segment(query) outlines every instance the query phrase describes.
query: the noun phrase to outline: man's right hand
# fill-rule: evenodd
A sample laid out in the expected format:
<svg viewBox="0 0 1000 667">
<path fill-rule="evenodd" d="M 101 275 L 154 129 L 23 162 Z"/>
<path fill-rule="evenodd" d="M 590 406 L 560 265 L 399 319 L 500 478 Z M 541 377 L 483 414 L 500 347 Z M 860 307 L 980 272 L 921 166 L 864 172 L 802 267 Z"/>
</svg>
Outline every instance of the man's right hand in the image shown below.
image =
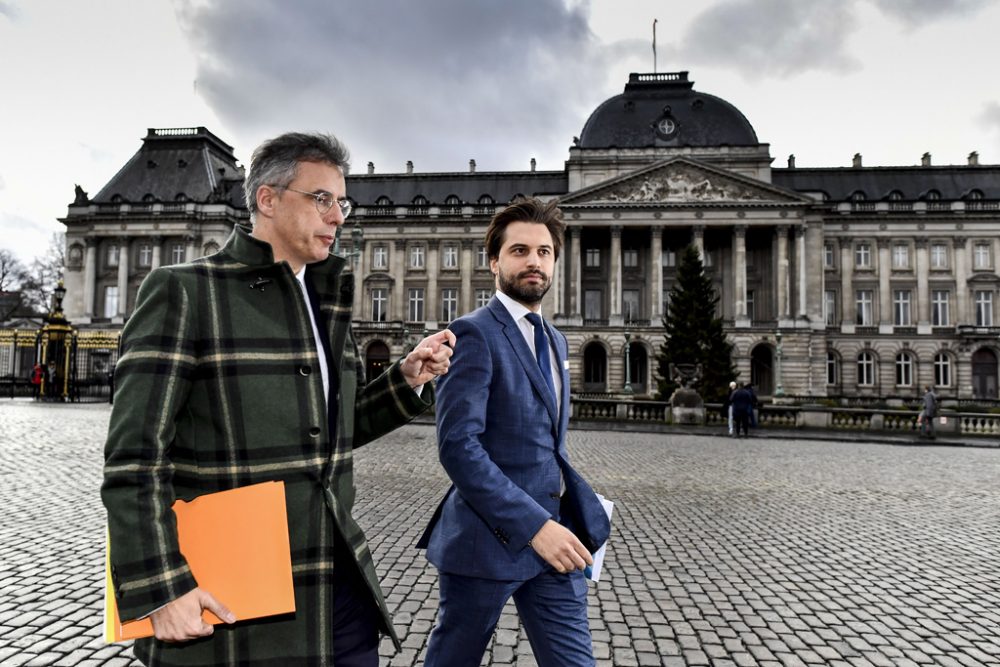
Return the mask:
<svg viewBox="0 0 1000 667">
<path fill-rule="evenodd" d="M 583 570 L 585 566 L 593 564 L 592 556 L 575 535 L 565 527 L 549 518 L 532 539 L 530 543 L 535 552 L 560 573 L 564 573 L 574 570 Z"/>
<path fill-rule="evenodd" d="M 152 613 L 150 617 L 156 639 L 167 642 L 181 642 L 212 635 L 214 631 L 213 626 L 202 619 L 202 612 L 205 608 L 213 613 L 226 623 L 234 623 L 236 619 L 235 615 L 206 591 L 196 588 Z"/>
</svg>

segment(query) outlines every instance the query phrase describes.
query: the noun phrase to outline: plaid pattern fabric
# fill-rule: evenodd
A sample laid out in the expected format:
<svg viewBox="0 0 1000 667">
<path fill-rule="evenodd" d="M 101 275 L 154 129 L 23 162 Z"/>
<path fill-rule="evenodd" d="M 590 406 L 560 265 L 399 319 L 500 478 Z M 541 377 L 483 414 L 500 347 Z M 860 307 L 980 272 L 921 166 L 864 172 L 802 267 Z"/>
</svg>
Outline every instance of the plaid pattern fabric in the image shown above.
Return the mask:
<svg viewBox="0 0 1000 667">
<path fill-rule="evenodd" d="M 116 391 L 107 444 L 102 497 L 108 512 L 113 580 L 122 619 L 142 616 L 197 586 L 178 548 L 172 502 L 208 493 L 271 480 L 285 481 L 296 606 L 295 615 L 218 627 L 212 637 L 174 646 L 151 639 L 136 641 L 135 654 L 148 665 L 333 665 L 330 625 L 333 605 L 331 586 L 334 564 L 334 531 L 342 534 L 383 617 L 383 631 L 396 640 L 364 535 L 350 514 L 355 500 L 351 451 L 412 419 L 433 402 L 432 386 L 425 386 L 422 400 L 408 385 L 397 363 L 368 385 L 350 328 L 353 275 L 340 275 L 344 260 L 335 257 L 307 267 L 307 280 L 318 298 L 319 315 L 328 332 L 332 360 L 328 414 L 309 315 L 294 276 L 286 263 L 274 263 L 270 246 L 250 236 L 248 227 L 237 227 L 224 248 L 214 256 L 153 271 L 141 285 L 134 314 L 123 331 L 123 353 L 116 368 Z"/>
</svg>

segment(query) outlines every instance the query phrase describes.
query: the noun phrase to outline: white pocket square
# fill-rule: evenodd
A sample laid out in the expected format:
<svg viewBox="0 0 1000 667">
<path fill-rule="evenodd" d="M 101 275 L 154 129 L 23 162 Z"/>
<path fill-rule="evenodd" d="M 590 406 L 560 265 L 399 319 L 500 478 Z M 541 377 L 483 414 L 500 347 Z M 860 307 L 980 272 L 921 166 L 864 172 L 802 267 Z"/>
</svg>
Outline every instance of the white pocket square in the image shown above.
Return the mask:
<svg viewBox="0 0 1000 667">
<path fill-rule="evenodd" d="M 570 366 L 569 361 L 567 360 L 563 360 L 563 367 L 565 370 L 569 370 Z"/>
</svg>

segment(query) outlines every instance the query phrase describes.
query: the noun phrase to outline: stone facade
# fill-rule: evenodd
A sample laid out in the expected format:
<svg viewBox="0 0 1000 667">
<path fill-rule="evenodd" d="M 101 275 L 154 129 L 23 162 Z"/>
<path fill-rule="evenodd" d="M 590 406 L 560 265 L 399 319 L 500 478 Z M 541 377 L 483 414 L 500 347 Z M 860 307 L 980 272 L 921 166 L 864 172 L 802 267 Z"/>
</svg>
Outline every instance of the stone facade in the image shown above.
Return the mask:
<svg viewBox="0 0 1000 667">
<path fill-rule="evenodd" d="M 933 166 L 926 154 L 920 166 L 864 168 L 858 155 L 850 168 L 796 168 L 792 156 L 786 168 L 772 168 L 769 150 L 739 111 L 723 100 L 695 91 L 686 73 L 632 75 L 625 91 L 594 110 L 562 171 L 477 172 L 472 162 L 467 172 L 381 174 L 374 171 L 348 176 L 348 195 L 356 205 L 339 245 L 359 277 L 355 310 L 357 336 L 372 373 L 424 334 L 483 304 L 494 290 L 482 239 L 490 217 L 518 194 L 560 198 L 568 228 L 552 289 L 542 309 L 570 339 L 572 390 L 579 394 L 621 393 L 627 384 L 640 397 L 655 391 L 655 355 L 662 340 L 661 323 L 681 252 L 688 243 L 698 247 L 720 295 L 720 309 L 742 379 L 754 381 L 763 396 L 914 398 L 930 383 L 943 398 L 997 398 L 1000 279 L 1000 166 L 980 165 L 975 154 L 962 166 Z M 79 196 L 63 220 L 67 227 L 66 313 L 75 323 L 121 324 L 129 315 L 137 286 L 152 267 L 201 256 L 221 245 L 235 222 L 248 219 L 239 188 L 243 175 L 229 147 L 202 127 L 183 130 L 150 130 L 139 152 L 94 199 Z M 629 345 L 630 370 L 626 379 L 625 343 Z"/>
</svg>

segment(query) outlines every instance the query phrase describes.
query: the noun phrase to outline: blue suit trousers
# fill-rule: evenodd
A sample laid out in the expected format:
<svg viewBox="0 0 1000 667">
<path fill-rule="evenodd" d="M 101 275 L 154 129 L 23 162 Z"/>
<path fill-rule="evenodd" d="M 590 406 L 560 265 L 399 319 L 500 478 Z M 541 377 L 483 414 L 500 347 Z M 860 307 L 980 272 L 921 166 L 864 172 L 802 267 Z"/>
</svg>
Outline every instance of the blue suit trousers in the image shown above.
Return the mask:
<svg viewBox="0 0 1000 667">
<path fill-rule="evenodd" d="M 440 572 L 440 602 L 437 623 L 431 634 L 425 660 L 424 667 L 478 667 L 506 602 L 512 595 L 539 667 L 592 667 L 595 663 L 587 615 L 587 582 L 580 570 L 565 575 L 548 568 L 539 575 L 526 581 L 500 581 Z"/>
</svg>

